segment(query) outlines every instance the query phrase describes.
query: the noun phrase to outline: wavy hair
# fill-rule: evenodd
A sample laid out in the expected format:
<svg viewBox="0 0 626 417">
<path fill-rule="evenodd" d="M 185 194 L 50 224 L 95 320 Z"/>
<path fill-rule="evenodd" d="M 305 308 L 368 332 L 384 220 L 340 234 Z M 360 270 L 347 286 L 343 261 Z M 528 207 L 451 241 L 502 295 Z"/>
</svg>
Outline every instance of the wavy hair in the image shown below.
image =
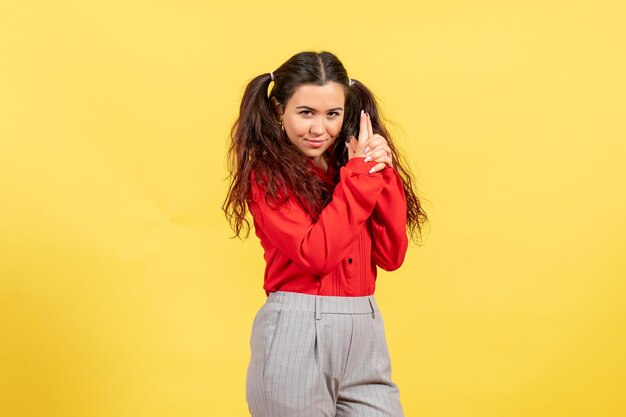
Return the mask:
<svg viewBox="0 0 626 417">
<path fill-rule="evenodd" d="M 270 73 L 258 75 L 249 82 L 242 97 L 239 114 L 231 129 L 231 142 L 228 151 L 229 189 L 222 208 L 237 238 L 244 228 L 248 237 L 251 225 L 246 218 L 247 208 L 253 172 L 255 181 L 262 183 L 266 192 L 265 198 L 271 205 L 280 205 L 292 194 L 306 210 L 314 222 L 318 219 L 321 211 L 331 200 L 334 187 L 339 181 L 339 169 L 348 162 L 348 150 L 341 142 L 347 142 L 351 135 L 358 137 L 360 114 L 361 108 L 369 113 L 373 130 L 385 138 L 393 155 L 394 166 L 402 181 L 407 203 L 407 230 L 413 241 L 421 234 L 423 225 L 428 219 L 414 190 L 413 176 L 402 154 L 395 145 L 390 134 L 383 124 L 375 96 L 364 84 L 354 78 L 351 82 L 341 61 L 332 52 L 302 52 L 294 55 L 273 72 L 274 84 L 268 96 L 268 89 L 273 80 Z M 334 143 L 341 146 L 332 146 L 328 149 L 330 162 L 334 168 L 333 184 L 326 183 L 318 176 L 313 174 L 308 159 L 289 139 L 281 126 L 271 102 L 275 100 L 284 108 L 298 87 L 305 84 L 322 86 L 330 82 L 335 82 L 343 86 L 345 94 L 345 108 L 342 128 Z"/>
</svg>

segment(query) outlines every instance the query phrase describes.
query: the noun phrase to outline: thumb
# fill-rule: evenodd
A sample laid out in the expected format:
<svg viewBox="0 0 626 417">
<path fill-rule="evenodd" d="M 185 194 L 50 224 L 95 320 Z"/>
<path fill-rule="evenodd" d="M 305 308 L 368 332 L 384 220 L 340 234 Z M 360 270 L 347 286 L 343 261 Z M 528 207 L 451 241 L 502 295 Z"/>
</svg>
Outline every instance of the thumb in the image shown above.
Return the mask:
<svg viewBox="0 0 626 417">
<path fill-rule="evenodd" d="M 352 135 L 350 137 L 349 144 L 349 148 L 353 153 L 357 151 L 356 150 L 358 144 L 358 140 Z"/>
</svg>

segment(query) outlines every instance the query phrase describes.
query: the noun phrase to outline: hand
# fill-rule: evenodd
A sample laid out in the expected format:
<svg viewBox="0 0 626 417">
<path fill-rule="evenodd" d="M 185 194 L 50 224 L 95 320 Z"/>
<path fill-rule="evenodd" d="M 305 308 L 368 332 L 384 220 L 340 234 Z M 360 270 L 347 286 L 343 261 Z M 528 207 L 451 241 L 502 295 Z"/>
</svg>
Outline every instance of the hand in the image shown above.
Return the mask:
<svg viewBox="0 0 626 417">
<path fill-rule="evenodd" d="M 391 148 L 390 149 L 385 138 L 378 134 L 374 134 L 369 114 L 362 112 L 360 121 L 359 136 L 358 140 L 351 135 L 348 147 L 349 159 L 356 157 L 365 157 L 365 162 L 372 160 L 379 163 L 371 169 L 370 173 L 376 172 L 382 170 L 386 166 L 393 167 Z"/>
<path fill-rule="evenodd" d="M 348 153 L 349 159 L 356 157 L 366 158 L 365 152 L 366 144 L 368 140 L 370 135 L 369 135 L 367 115 L 364 111 L 361 111 L 359 131 L 358 136 L 358 141 L 354 136 L 350 136 L 349 141 L 347 144 L 348 149 Z"/>
</svg>

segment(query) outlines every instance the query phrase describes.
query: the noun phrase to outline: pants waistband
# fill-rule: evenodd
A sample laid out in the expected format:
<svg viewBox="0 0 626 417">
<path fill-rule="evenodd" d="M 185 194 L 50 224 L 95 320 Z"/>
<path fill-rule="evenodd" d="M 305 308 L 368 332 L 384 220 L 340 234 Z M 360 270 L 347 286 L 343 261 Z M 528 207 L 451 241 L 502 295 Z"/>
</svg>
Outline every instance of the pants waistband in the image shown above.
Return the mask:
<svg viewBox="0 0 626 417">
<path fill-rule="evenodd" d="M 314 312 L 316 320 L 320 318 L 322 314 L 370 314 L 375 315 L 375 312 L 379 311 L 374 295 L 362 296 L 334 296 L 316 295 L 301 293 L 281 291 L 276 291 L 269 294 L 265 303 L 278 303 L 289 309 L 293 309 Z"/>
</svg>

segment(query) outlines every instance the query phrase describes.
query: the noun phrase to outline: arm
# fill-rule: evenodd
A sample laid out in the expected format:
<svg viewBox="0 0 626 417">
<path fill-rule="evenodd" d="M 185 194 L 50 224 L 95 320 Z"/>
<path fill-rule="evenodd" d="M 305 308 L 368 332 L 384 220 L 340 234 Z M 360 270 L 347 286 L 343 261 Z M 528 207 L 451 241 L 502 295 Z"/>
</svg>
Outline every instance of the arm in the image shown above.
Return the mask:
<svg viewBox="0 0 626 417">
<path fill-rule="evenodd" d="M 373 234 L 372 255 L 376 265 L 387 271 L 392 271 L 399 268 L 403 263 L 408 245 L 408 240 L 406 232 L 406 199 L 402 181 L 394 167 L 387 167 L 380 171 L 383 177 L 384 185 L 379 196 L 372 214 L 372 230 Z"/>
<path fill-rule="evenodd" d="M 251 213 L 258 227 L 272 244 L 288 257 L 313 273 L 321 275 L 329 273 L 344 257 L 351 243 L 357 236 L 365 222 L 370 216 L 384 186 L 383 175 L 379 172 L 367 173 L 376 162 L 365 163 L 363 158 L 356 157 L 349 160 L 345 166 L 340 168 L 340 180 L 334 191 L 332 201 L 323 209 L 317 222 L 313 223 L 305 211 L 295 200 L 291 199 L 277 209 L 269 207 L 265 200 L 264 190 L 253 181 L 252 190 L 252 200 L 249 205 Z"/>
</svg>

